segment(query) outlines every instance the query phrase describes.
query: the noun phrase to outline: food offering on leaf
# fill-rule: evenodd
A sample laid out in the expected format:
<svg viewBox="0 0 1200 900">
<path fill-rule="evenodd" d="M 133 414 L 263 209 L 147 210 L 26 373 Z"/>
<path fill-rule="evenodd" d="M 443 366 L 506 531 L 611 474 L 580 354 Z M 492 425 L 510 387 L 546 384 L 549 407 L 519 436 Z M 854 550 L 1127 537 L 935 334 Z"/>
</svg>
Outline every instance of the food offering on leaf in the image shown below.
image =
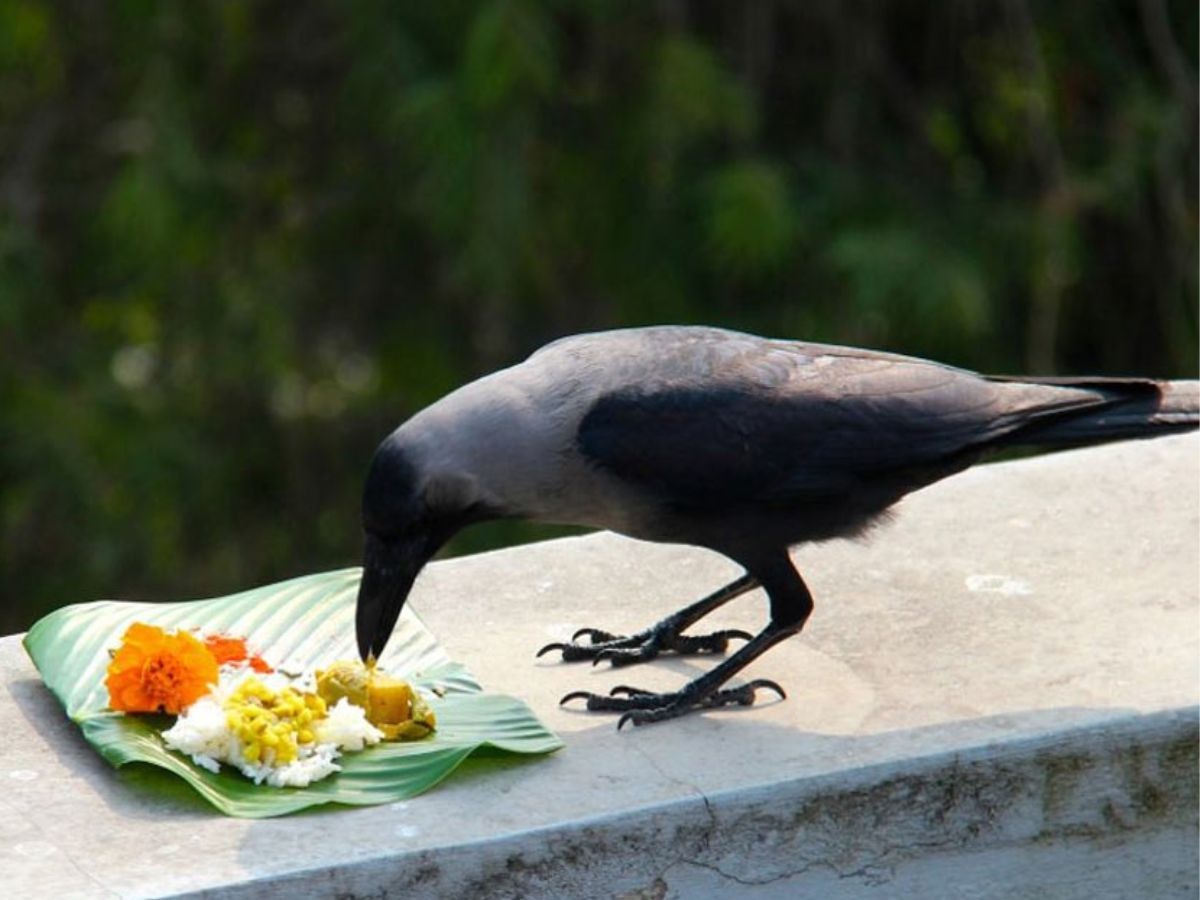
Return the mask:
<svg viewBox="0 0 1200 900">
<path fill-rule="evenodd" d="M 256 782 L 281 787 L 303 787 L 341 769 L 336 760 L 345 752 L 357 752 L 382 740 L 416 740 L 432 734 L 436 721 L 433 712 L 413 686 L 357 662 L 339 661 L 313 675 L 294 677 L 274 670 L 262 657 L 249 651 L 244 638 L 215 633 L 202 638 L 186 630 L 171 631 L 136 622 L 127 629 L 118 648 L 112 653 L 105 680 L 111 709 L 126 713 L 165 713 L 178 717 L 162 734 L 166 746 L 187 755 L 197 765 L 216 773 L 224 762 Z"/>
</svg>

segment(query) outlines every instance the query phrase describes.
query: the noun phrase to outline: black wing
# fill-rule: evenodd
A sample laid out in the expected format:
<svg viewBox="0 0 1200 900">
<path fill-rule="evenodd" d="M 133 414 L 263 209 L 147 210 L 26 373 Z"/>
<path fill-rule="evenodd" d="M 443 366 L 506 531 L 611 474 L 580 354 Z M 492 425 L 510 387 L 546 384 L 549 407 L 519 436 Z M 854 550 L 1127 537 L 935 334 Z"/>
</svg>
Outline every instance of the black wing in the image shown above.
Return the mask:
<svg viewBox="0 0 1200 900">
<path fill-rule="evenodd" d="M 884 481 L 909 491 L 963 467 L 956 461 L 1044 414 L 1094 401 L 1085 394 L 1053 387 L 994 383 L 972 373 L 905 357 L 814 345 L 762 341 L 733 353 L 699 344 L 687 351 L 703 361 L 664 356 L 648 378 L 602 395 L 582 420 L 578 434 L 579 449 L 593 463 L 656 494 L 664 502 L 681 511 L 712 511 L 747 505 L 821 502 Z"/>
</svg>

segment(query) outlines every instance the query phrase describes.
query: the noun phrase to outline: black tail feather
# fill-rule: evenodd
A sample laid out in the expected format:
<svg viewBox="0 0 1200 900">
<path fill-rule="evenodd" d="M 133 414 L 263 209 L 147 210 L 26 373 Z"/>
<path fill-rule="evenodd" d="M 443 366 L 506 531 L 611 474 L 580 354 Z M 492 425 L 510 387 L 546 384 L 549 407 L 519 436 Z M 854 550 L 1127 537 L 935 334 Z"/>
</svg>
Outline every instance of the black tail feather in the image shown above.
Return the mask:
<svg viewBox="0 0 1200 900">
<path fill-rule="evenodd" d="M 1098 396 L 1095 404 L 1041 416 L 1005 436 L 1001 443 L 1010 446 L 1069 446 L 1124 439 L 1153 437 L 1193 430 L 1200 426 L 1200 381 L 1174 381 L 1156 382 L 1149 379 L 1094 378 L 1046 378 L 996 379 L 1086 390 Z"/>
</svg>

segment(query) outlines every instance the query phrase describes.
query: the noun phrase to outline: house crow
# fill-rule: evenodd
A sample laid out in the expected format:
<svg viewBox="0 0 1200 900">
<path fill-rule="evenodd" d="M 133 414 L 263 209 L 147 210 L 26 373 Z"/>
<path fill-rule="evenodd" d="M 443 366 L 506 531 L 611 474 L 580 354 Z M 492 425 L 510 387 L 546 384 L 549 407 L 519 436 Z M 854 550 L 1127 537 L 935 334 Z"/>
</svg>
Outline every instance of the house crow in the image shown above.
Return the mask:
<svg viewBox="0 0 1200 900">
<path fill-rule="evenodd" d="M 623 713 L 619 723 L 645 724 L 706 707 L 753 703 L 758 689 L 784 690 L 766 679 L 729 687 L 729 679 L 775 644 L 800 631 L 813 610 L 813 598 L 788 554 L 795 544 L 864 534 L 903 495 L 965 469 L 990 451 L 1010 447 L 1059 447 L 1193 430 L 1200 419 L 1200 383 L 1143 379 L 987 377 L 937 363 L 870 350 L 762 338 L 708 327 L 656 327 L 580 335 L 555 341 L 519 364 L 474 381 L 416 414 L 384 440 L 370 464 L 363 498 L 364 558 L 356 615 L 357 644 L 364 659 L 381 653 L 420 570 L 446 540 L 470 522 L 509 517 L 603 528 L 641 539 L 695 545 L 723 554 L 744 568 L 744 576 L 635 635 L 623 636 L 592 628 L 541 649 L 569 660 L 605 660 L 618 665 L 650 659 L 662 652 L 722 654 L 732 638 L 747 641 L 712 669 L 671 694 L 620 687 L 608 696 L 576 691 L 562 700 L 583 699 L 588 709 Z M 759 586 L 769 599 L 769 619 L 756 635 L 734 630 L 694 636 L 683 632 L 718 606 Z"/>
</svg>

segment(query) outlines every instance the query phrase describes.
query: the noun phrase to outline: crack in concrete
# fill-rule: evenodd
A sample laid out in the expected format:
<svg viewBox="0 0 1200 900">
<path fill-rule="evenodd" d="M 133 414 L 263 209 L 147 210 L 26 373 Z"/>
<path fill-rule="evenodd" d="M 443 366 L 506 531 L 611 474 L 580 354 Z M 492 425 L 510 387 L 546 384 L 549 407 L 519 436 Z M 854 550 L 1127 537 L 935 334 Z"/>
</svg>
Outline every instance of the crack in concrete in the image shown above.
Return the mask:
<svg viewBox="0 0 1200 900">
<path fill-rule="evenodd" d="M 704 856 L 713 848 L 718 826 L 717 814 L 709 797 L 698 786 L 667 771 L 641 746 L 635 749 L 662 780 L 687 788 L 704 803 L 708 824 L 699 837 L 702 848 L 700 854 L 692 855 L 681 853 L 670 860 L 659 870 L 656 878 L 665 881 L 672 870 L 684 865 L 689 865 L 714 873 L 722 879 L 741 886 L 760 887 L 802 876 L 816 869 L 827 869 L 840 880 L 857 879 L 869 886 L 878 886 L 890 882 L 895 876 L 895 864 L 893 860 L 897 857 L 904 858 L 920 852 L 940 852 L 961 849 L 968 841 L 949 836 L 939 840 L 915 840 L 899 844 L 887 844 L 861 852 L 867 859 L 853 869 L 842 869 L 835 863 L 818 859 L 803 859 L 802 864 L 768 876 L 757 878 L 744 876 L 728 870 L 719 863 L 706 860 Z"/>
<path fill-rule="evenodd" d="M 699 837 L 706 852 L 711 847 L 714 834 L 717 827 L 717 819 L 710 800 L 705 792 L 696 785 L 663 769 L 652 755 L 641 744 L 635 744 L 634 749 L 659 776 L 666 782 L 684 787 L 700 799 L 703 804 L 708 821 L 707 825 Z M 657 874 L 656 879 L 667 884 L 667 873 L 680 864 L 692 862 L 686 855 L 680 854 L 666 863 Z"/>
<path fill-rule="evenodd" d="M 657 874 L 655 880 L 669 883 L 667 877 L 671 870 L 683 865 L 690 865 L 712 872 L 724 880 L 746 887 L 761 887 L 803 875 L 816 868 L 829 868 L 840 878 L 853 877 L 860 871 L 866 874 L 873 866 L 869 864 L 851 873 L 842 873 L 831 863 L 815 860 L 805 860 L 801 866 L 764 878 L 746 878 L 722 868 L 720 864 L 706 861 L 701 858 L 680 854 L 671 859 Z M 711 850 L 718 826 L 717 814 L 708 795 L 694 783 L 681 778 L 662 768 L 654 757 L 641 746 L 635 746 L 636 750 L 653 770 L 665 781 L 688 788 L 703 804 L 709 824 L 700 836 L 705 851 Z"/>
<path fill-rule="evenodd" d="M 860 878 L 872 885 L 886 883 L 894 876 L 893 866 L 870 862 L 850 872 L 843 872 L 834 864 L 826 861 L 807 859 L 801 865 L 764 878 L 747 878 L 725 869 L 718 863 L 708 862 L 701 858 L 681 854 L 676 856 L 658 871 L 656 879 L 667 883 L 667 874 L 681 865 L 691 865 L 714 873 L 724 880 L 746 887 L 760 887 L 804 875 L 815 869 L 822 868 L 831 870 L 839 879 Z M 712 848 L 718 825 L 716 812 L 708 795 L 696 785 L 664 769 L 644 747 L 638 745 L 633 748 L 664 781 L 687 788 L 703 802 L 709 825 L 700 836 L 705 852 Z M 883 868 L 888 874 L 883 878 L 871 876 Z M 881 857 L 891 853 L 894 848 L 887 847 Z"/>
<path fill-rule="evenodd" d="M 805 874 L 814 868 L 822 867 L 833 868 L 831 864 L 814 861 L 808 861 L 798 868 L 793 870 L 789 870 L 769 877 L 756 879 L 742 877 L 722 869 L 719 865 L 688 858 L 682 858 L 679 862 L 713 872 L 723 879 L 746 887 L 761 887 L 801 875 Z"/>
</svg>

